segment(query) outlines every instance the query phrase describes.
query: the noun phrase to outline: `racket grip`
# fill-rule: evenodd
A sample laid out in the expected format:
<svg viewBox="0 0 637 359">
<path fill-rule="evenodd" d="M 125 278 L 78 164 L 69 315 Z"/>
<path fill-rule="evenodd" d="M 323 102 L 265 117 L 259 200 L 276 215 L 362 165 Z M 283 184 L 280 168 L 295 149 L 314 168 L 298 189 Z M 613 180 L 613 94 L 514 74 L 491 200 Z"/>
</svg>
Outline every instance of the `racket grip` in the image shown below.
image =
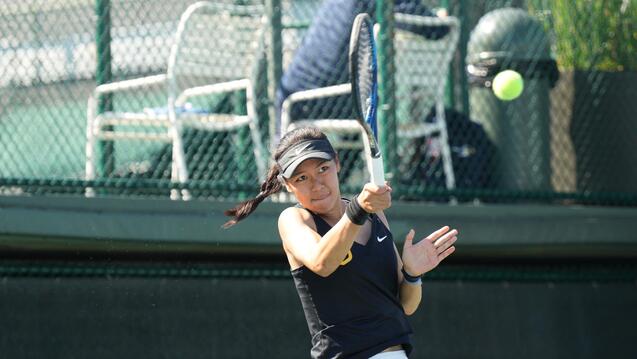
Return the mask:
<svg viewBox="0 0 637 359">
<path fill-rule="evenodd" d="M 370 167 L 371 182 L 379 186 L 384 186 L 385 184 L 384 168 L 383 164 L 383 160 L 381 156 L 376 158 L 372 157 L 371 160 L 371 169 Z"/>
</svg>

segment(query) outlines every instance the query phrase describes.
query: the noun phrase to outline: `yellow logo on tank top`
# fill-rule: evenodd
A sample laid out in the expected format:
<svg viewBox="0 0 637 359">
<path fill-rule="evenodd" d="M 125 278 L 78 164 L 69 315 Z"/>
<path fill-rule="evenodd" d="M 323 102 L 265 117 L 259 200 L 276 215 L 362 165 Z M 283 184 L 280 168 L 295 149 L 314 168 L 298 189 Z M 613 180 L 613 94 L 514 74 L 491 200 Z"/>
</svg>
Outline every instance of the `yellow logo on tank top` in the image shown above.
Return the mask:
<svg viewBox="0 0 637 359">
<path fill-rule="evenodd" d="M 341 261 L 340 265 L 343 266 L 347 264 L 351 261 L 353 257 L 352 252 L 353 251 L 349 250 L 345 258 Z"/>
</svg>

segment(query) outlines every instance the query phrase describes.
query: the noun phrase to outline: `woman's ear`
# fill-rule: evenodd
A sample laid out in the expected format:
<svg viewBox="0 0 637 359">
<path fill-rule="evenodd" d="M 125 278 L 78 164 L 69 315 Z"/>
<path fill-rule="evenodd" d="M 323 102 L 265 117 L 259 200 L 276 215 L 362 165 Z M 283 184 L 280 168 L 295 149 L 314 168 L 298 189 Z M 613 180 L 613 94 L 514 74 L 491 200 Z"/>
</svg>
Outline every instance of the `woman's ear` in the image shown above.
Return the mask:
<svg viewBox="0 0 637 359">
<path fill-rule="evenodd" d="M 334 160 L 336 164 L 337 173 L 339 173 L 341 168 L 339 159 L 338 154 L 337 152 L 334 157 Z"/>
<path fill-rule="evenodd" d="M 291 192 L 291 190 L 290 186 L 289 186 L 287 181 L 282 175 L 278 175 L 277 178 L 281 185 L 284 186 L 287 192 Z"/>
</svg>

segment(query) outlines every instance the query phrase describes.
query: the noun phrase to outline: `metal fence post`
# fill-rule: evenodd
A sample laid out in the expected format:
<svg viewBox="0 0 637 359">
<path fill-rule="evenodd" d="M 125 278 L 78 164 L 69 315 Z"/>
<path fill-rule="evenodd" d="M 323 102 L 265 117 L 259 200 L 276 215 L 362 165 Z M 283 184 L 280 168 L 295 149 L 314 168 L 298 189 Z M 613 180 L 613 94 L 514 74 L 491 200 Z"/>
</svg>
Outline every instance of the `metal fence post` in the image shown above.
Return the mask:
<svg viewBox="0 0 637 359">
<path fill-rule="evenodd" d="M 270 44 L 268 54 L 268 79 L 267 83 L 268 89 L 268 98 L 271 99 L 269 105 L 269 140 L 272 140 L 276 130 L 276 124 L 277 118 L 274 100 L 276 97 L 276 92 L 283 72 L 282 65 L 282 37 L 281 0 L 266 0 L 266 9 L 269 20 L 269 39 Z M 269 148 L 274 144 L 270 141 Z"/>
<path fill-rule="evenodd" d="M 458 46 L 459 55 L 458 60 L 458 64 L 456 68 L 457 72 L 454 74 L 457 76 L 455 80 L 457 85 L 460 87 L 460 99 L 461 111 L 465 114 L 470 114 L 469 96 L 467 75 L 465 70 L 466 66 L 467 46 L 470 33 L 471 30 L 465 25 L 469 23 L 469 17 L 467 13 L 467 6 L 464 1 L 456 0 L 456 4 L 459 18 L 461 24 L 459 41 Z"/>
<path fill-rule="evenodd" d="M 445 87 L 445 104 L 447 108 L 454 109 L 455 107 L 455 66 L 451 65 L 449 68 L 449 71 L 447 75 L 447 79 Z M 447 13 L 447 14 L 451 15 L 451 9 L 450 5 L 449 0 L 441 0 L 441 6 Z"/>
<path fill-rule="evenodd" d="M 112 78 L 111 59 L 111 31 L 110 0 L 96 0 L 96 13 L 97 17 L 96 32 L 96 50 L 97 54 L 96 75 L 96 83 L 99 85 L 111 82 Z M 114 145 L 112 141 L 98 141 L 99 165 L 98 173 L 100 172 L 105 176 L 109 176 L 114 171 Z M 97 114 L 113 110 L 113 103 L 111 94 L 100 95 L 98 99 Z"/>
</svg>

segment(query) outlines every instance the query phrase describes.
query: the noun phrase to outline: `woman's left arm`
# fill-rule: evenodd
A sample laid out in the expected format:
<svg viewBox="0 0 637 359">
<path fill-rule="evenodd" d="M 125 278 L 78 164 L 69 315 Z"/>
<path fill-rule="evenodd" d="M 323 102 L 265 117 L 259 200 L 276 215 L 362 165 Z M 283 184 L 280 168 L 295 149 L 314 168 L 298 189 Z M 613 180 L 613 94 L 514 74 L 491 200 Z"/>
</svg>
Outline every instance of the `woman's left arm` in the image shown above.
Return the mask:
<svg viewBox="0 0 637 359">
<path fill-rule="evenodd" d="M 444 226 L 416 243 L 413 243 L 415 232 L 412 228 L 405 238 L 402 259 L 394 243 L 398 268 L 398 282 L 400 286 L 399 294 L 402 307 L 407 315 L 413 314 L 417 309 L 421 301 L 422 295 L 422 289 L 420 277 L 426 273 L 432 270 L 443 260 L 454 252 L 456 248 L 452 245 L 457 241 L 457 229 L 450 230 L 449 226 Z M 379 217 L 389 230 L 389 225 L 383 211 L 377 213 Z M 412 280 L 404 279 L 403 270 Z"/>
<path fill-rule="evenodd" d="M 414 229 L 410 230 L 405 239 L 403 250 L 402 260 L 398 260 L 399 270 L 400 295 L 401 303 L 406 314 L 410 315 L 414 313 L 420 304 L 422 293 L 420 278 L 421 276 L 437 267 L 439 263 L 455 251 L 454 244 L 457 240 L 458 231 L 456 229 L 450 230 L 449 226 L 445 226 L 414 244 L 413 241 L 415 234 Z M 409 280 L 404 278 L 403 271 L 412 279 Z"/>
<path fill-rule="evenodd" d="M 405 281 L 403 273 L 402 275 L 403 264 L 400 255 L 395 245 L 394 246 L 396 254 L 398 268 L 398 272 L 399 294 L 401 304 L 406 315 L 412 315 L 417 309 L 421 301 L 422 295 L 422 286 L 420 281 L 417 283 L 410 283 Z"/>
</svg>

